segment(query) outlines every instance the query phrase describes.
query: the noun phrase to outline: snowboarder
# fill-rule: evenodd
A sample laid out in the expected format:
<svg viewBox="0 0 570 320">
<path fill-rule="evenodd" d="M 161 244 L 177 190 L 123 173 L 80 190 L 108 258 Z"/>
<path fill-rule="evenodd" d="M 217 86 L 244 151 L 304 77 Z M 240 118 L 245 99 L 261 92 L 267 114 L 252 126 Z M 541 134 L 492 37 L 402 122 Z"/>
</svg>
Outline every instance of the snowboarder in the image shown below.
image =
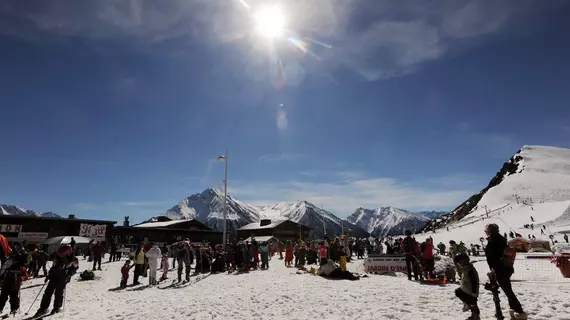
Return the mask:
<svg viewBox="0 0 570 320">
<path fill-rule="evenodd" d="M 505 258 L 505 251 L 508 247 L 506 239 L 499 234 L 499 227 L 495 224 L 488 224 L 484 230 L 488 237 L 488 243 L 485 250 L 486 259 L 490 270 L 495 274 L 496 280 L 508 299 L 511 317 L 515 319 L 527 319 L 527 316 L 522 307 L 513 290 L 510 278 L 514 272 L 513 264 Z"/>
<path fill-rule="evenodd" d="M 157 283 L 157 277 L 158 261 L 157 259 L 161 258 L 162 254 L 160 249 L 158 245 L 151 243 L 152 247 L 145 254 L 148 260 L 149 270 L 149 285 L 156 285 Z"/>
<path fill-rule="evenodd" d="M 533 216 L 530 216 L 532 222 L 534 222 L 535 221 Z"/>
<path fill-rule="evenodd" d="M 69 283 L 70 279 L 76 272 L 78 268 L 78 260 L 73 254 L 72 249 L 70 245 L 61 245 L 57 252 L 54 259 L 53 264 L 48 273 L 48 277 L 46 277 L 47 285 L 40 304 L 40 308 L 36 312 L 35 317 L 47 314 L 52 295 L 55 295 L 53 308 L 51 313 L 54 314 L 59 313 L 62 306 L 67 283 Z"/>
<path fill-rule="evenodd" d="M 27 254 L 23 250 L 19 252 L 13 251 L 6 263 L 10 264 L 2 275 L 1 277 L 2 281 L 0 296 L 0 315 L 8 299 L 10 300 L 10 314 L 15 314 L 20 307 L 20 291 L 21 283 L 29 278 L 25 266 Z"/>
<path fill-rule="evenodd" d="M 463 274 L 460 287 L 455 290 L 455 294 L 464 304 L 463 312 L 471 310 L 471 316 L 467 320 L 480 320 L 480 311 L 477 304 L 477 300 L 479 292 L 479 278 L 478 273 L 470 261 L 469 256 L 464 253 L 459 253 L 454 257 L 454 262 L 458 269 L 461 269 L 461 273 Z"/>
</svg>

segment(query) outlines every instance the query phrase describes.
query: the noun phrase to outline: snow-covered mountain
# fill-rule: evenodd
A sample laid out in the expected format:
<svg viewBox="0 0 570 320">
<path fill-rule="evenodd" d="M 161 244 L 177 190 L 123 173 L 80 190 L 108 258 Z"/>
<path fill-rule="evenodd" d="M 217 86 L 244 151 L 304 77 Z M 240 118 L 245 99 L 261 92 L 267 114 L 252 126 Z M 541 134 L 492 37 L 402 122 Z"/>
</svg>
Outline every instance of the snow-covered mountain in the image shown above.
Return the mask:
<svg viewBox="0 0 570 320">
<path fill-rule="evenodd" d="M 174 220 L 181 219 L 196 219 L 214 229 L 219 230 L 223 230 L 224 206 L 224 193 L 217 189 L 208 188 L 201 192 L 187 197 L 173 207 L 162 214 L 162 215 Z M 245 224 L 256 222 L 260 220 L 258 208 L 234 199 L 229 194 L 227 197 L 227 218 L 228 230 L 234 230 Z"/>
<path fill-rule="evenodd" d="M 343 230 L 347 233 L 349 229 L 352 235 L 363 237 L 368 236 L 367 232 L 327 211 L 320 208 L 306 201 L 288 202 L 282 202 L 272 206 L 254 206 L 235 199 L 228 195 L 228 230 L 234 230 L 244 225 L 254 222 L 258 222 L 262 219 L 281 220 L 290 220 L 313 228 L 313 237 L 321 237 L 325 232 L 329 234 L 340 234 Z M 200 193 L 192 195 L 184 199 L 178 204 L 165 212 L 162 215 L 172 219 L 196 219 L 216 230 L 223 230 L 224 197 L 222 192 L 216 189 L 207 189 Z"/>
<path fill-rule="evenodd" d="M 346 220 L 340 218 L 328 211 L 318 207 L 311 203 L 303 200 L 293 202 L 281 202 L 275 205 L 259 207 L 259 216 L 265 219 L 280 220 L 287 219 L 313 228 L 312 232 L 313 238 L 321 237 L 325 234 L 339 234 L 343 233 L 358 237 L 368 237 L 368 232 Z"/>
<path fill-rule="evenodd" d="M 48 212 L 42 213 L 31 210 L 24 209 L 15 205 L 1 204 L 0 205 L 0 215 L 10 215 L 25 216 L 48 217 L 61 217 L 57 214 L 52 212 Z"/>
<path fill-rule="evenodd" d="M 347 218 L 348 221 L 364 229 L 374 236 L 381 236 L 401 234 L 406 230 L 415 230 L 420 228 L 426 224 L 430 219 L 425 216 L 400 209 L 391 207 L 383 207 L 371 210 L 372 209 L 359 208 Z"/>
<path fill-rule="evenodd" d="M 430 219 L 434 219 L 443 215 L 449 213 L 449 211 L 418 211 L 420 212 L 415 212 L 415 214 L 421 215 L 426 217 Z"/>
<path fill-rule="evenodd" d="M 484 215 L 491 215 L 508 210 L 514 210 L 516 205 L 531 206 L 543 203 L 563 202 L 570 200 L 570 150 L 556 147 L 536 146 L 525 146 L 508 160 L 485 188 L 472 196 L 449 213 L 430 221 L 419 231 L 431 231 L 435 229 L 442 228 L 459 221 L 472 220 Z"/>
</svg>

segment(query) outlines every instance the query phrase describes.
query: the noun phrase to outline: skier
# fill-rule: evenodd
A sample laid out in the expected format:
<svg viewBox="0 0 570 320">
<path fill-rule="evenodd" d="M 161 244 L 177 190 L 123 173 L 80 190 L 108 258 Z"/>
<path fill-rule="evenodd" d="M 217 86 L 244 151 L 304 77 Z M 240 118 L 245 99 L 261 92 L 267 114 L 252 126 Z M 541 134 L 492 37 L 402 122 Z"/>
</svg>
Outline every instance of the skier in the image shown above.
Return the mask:
<svg viewBox="0 0 570 320">
<path fill-rule="evenodd" d="M 464 253 L 459 253 L 454 257 L 454 262 L 458 268 L 460 268 L 463 275 L 460 287 L 455 290 L 455 294 L 464 304 L 463 312 L 471 310 L 471 316 L 467 320 L 480 320 L 480 311 L 477 304 L 477 300 L 479 292 L 479 278 L 478 273 L 470 261 L 469 256 Z"/>
<path fill-rule="evenodd" d="M 35 269 L 33 273 L 33 277 L 36 278 L 40 275 L 38 274 L 41 268 L 43 272 L 43 276 L 46 277 L 48 273 L 46 268 L 47 260 L 49 260 L 49 255 L 37 247 L 34 251 L 34 255 L 33 256 L 35 263 Z"/>
<path fill-rule="evenodd" d="M 412 280 L 412 269 L 414 272 L 414 277 L 416 281 L 418 281 L 419 275 L 417 271 L 417 264 L 415 256 L 416 252 L 416 241 L 411 237 L 412 233 L 409 229 L 405 232 L 406 236 L 402 243 L 403 249 L 405 256 L 407 271 L 408 280 Z"/>
<path fill-rule="evenodd" d="M 63 303 L 66 286 L 70 280 L 71 276 L 75 274 L 78 268 L 78 260 L 73 254 L 71 246 L 65 244 L 60 246 L 55 257 L 52 265 L 46 278 L 47 285 L 41 301 L 40 307 L 34 317 L 38 317 L 47 314 L 52 295 L 55 295 L 53 308 L 51 314 L 59 313 Z"/>
<path fill-rule="evenodd" d="M 29 278 L 25 266 L 27 254 L 23 250 L 19 252 L 13 251 L 6 263 L 9 264 L 2 275 L 1 274 L 2 283 L 0 295 L 0 314 L 3 314 L 2 311 L 9 298 L 10 301 L 10 314 L 15 315 L 20 306 L 20 291 L 21 283 Z"/>
<path fill-rule="evenodd" d="M 161 280 L 165 280 L 167 279 L 167 275 L 169 268 L 168 250 L 166 246 L 164 246 L 161 251 L 162 255 L 161 260 L 161 267 L 163 272 L 161 278 Z"/>
<path fill-rule="evenodd" d="M 564 234 L 564 237 L 563 237 L 566 243 L 569 243 L 569 238 L 567 234 Z"/>
<path fill-rule="evenodd" d="M 505 258 L 505 249 L 508 249 L 507 241 L 499 232 L 499 227 L 495 224 L 488 224 L 484 230 L 488 237 L 488 243 L 485 249 L 485 254 L 489 268 L 495 275 L 497 282 L 507 297 L 509 302 L 511 318 L 518 319 L 527 319 L 527 316 L 515 294 L 513 291 L 510 278 L 514 272 L 513 264 Z"/>
</svg>

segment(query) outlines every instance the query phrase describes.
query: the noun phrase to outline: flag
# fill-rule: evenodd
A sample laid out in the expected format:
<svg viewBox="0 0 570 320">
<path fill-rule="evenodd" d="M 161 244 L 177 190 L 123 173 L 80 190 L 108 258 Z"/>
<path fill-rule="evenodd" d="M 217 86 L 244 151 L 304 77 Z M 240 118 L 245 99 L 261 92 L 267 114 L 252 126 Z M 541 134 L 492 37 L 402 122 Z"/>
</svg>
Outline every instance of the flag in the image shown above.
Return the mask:
<svg viewBox="0 0 570 320">
<path fill-rule="evenodd" d="M 217 159 L 217 160 L 221 160 L 224 161 L 226 159 L 224 155 L 220 155 Z"/>
</svg>

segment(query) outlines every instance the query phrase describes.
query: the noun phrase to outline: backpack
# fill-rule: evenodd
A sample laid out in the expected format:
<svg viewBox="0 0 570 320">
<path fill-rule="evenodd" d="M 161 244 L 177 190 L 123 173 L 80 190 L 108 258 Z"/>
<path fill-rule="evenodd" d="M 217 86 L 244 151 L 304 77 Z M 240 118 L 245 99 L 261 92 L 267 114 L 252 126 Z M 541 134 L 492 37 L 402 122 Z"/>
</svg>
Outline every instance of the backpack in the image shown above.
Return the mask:
<svg viewBox="0 0 570 320">
<path fill-rule="evenodd" d="M 504 262 L 508 263 L 508 266 L 512 267 L 514 264 L 516 257 L 516 249 L 509 247 L 508 247 L 504 249 L 503 256 L 501 260 L 504 260 Z"/>
</svg>

